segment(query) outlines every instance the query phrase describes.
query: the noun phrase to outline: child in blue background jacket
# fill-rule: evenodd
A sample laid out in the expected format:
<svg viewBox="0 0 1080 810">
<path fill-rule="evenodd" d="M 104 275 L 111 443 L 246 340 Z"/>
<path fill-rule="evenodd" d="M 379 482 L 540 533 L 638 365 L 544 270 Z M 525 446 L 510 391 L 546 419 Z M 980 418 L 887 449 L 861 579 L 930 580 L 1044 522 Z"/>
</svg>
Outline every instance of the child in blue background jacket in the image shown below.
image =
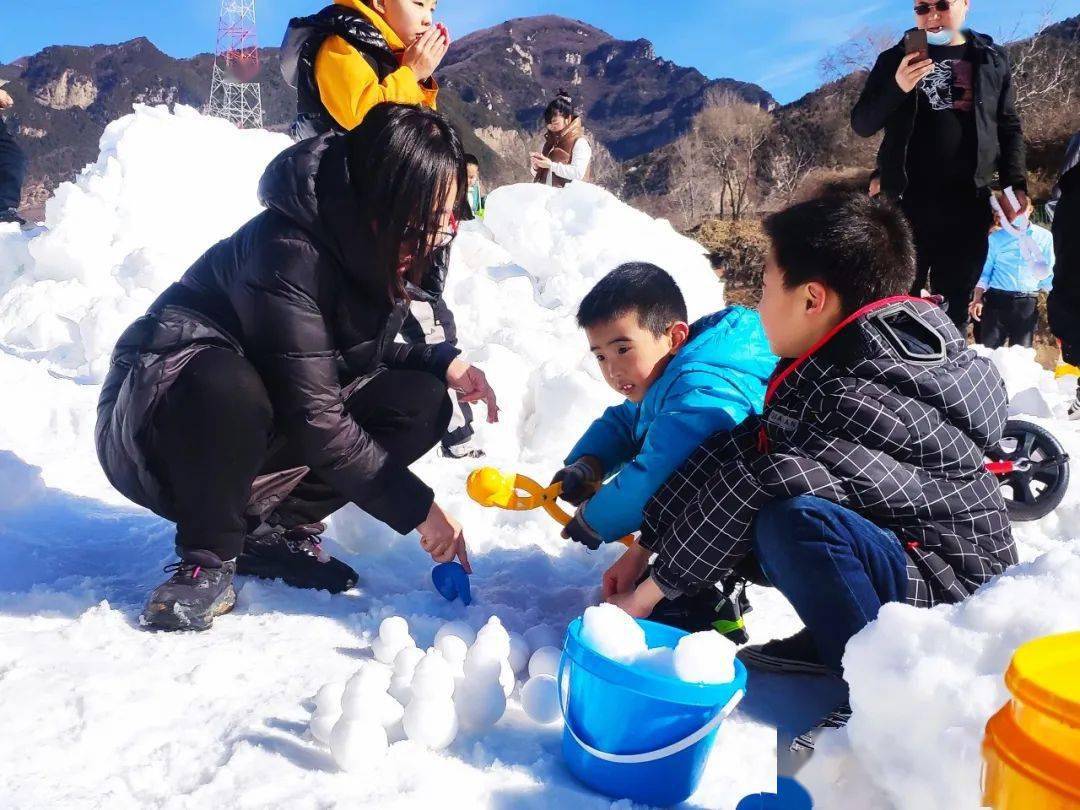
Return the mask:
<svg viewBox="0 0 1080 810">
<path fill-rule="evenodd" d="M 751 415 L 761 412 L 767 380 L 776 365 L 756 312 L 732 306 L 689 325 L 685 301 L 675 281 L 664 270 L 649 264 L 626 264 L 606 275 L 583 300 L 577 316 L 608 384 L 628 400 L 606 410 L 574 446 L 554 481 L 562 483 L 562 497 L 579 508 L 563 535 L 594 549 L 639 530 L 645 503 L 708 435 L 732 428 Z"/>
</svg>

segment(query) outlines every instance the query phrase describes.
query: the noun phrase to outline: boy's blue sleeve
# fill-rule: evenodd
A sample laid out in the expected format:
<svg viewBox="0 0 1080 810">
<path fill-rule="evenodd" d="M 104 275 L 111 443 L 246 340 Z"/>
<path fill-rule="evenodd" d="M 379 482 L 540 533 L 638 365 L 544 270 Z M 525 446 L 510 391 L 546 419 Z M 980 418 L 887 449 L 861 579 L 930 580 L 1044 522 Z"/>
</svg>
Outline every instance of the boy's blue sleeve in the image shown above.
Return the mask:
<svg viewBox="0 0 1080 810">
<path fill-rule="evenodd" d="M 976 286 L 986 290 L 990 289 L 990 284 L 992 277 L 995 261 L 995 240 L 991 238 L 988 245 L 988 251 L 982 274 Z"/>
<path fill-rule="evenodd" d="M 746 419 L 753 411 L 751 404 L 735 386 L 726 380 L 719 384 L 715 375 L 690 373 L 676 382 L 666 398 L 664 409 L 653 419 L 641 451 L 585 505 L 584 518 L 605 542 L 613 542 L 640 529 L 645 505 L 671 475 L 709 435 L 722 431 L 729 430 Z"/>
<path fill-rule="evenodd" d="M 1051 274 L 1041 281 L 1039 285 L 1039 290 L 1047 292 L 1051 291 L 1053 286 L 1056 257 L 1052 232 L 1045 229 L 1039 228 L 1042 233 L 1038 233 L 1040 246 L 1043 252 L 1048 265 L 1051 269 Z"/>
<path fill-rule="evenodd" d="M 620 405 L 609 407 L 599 419 L 595 420 L 567 456 L 565 463 L 570 464 L 584 456 L 589 455 L 599 459 L 606 474 L 610 474 L 635 456 L 637 449 L 633 433 L 634 421 L 637 408 L 633 403 L 627 401 Z"/>
</svg>

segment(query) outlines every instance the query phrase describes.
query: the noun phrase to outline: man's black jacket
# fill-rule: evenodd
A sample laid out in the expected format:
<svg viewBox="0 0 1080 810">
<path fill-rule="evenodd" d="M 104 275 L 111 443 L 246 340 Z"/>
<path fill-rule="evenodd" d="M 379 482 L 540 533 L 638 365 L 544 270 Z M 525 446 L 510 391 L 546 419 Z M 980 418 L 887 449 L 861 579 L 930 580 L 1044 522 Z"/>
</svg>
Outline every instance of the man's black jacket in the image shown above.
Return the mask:
<svg viewBox="0 0 1080 810">
<path fill-rule="evenodd" d="M 977 189 L 991 188 L 998 176 L 1002 185 L 1027 190 L 1026 152 L 1020 118 L 1017 113 L 1009 57 L 989 36 L 966 30 L 974 65 L 975 119 L 978 145 L 977 166 L 974 182 Z M 896 82 L 895 76 L 905 52 L 902 42 L 879 55 L 851 115 L 852 127 L 858 135 L 869 138 L 884 129 L 885 134 L 878 156 L 883 192 L 895 198 L 901 197 L 908 187 L 907 166 L 908 148 L 915 122 L 920 96 L 917 88 L 906 95 Z"/>
</svg>

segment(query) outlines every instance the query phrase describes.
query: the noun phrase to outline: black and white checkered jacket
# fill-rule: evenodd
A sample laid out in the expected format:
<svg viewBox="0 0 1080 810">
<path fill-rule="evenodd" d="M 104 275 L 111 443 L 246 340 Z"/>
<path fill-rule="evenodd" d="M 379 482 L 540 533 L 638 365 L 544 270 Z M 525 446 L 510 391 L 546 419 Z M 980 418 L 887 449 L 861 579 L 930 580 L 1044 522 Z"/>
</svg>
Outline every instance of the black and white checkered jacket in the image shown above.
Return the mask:
<svg viewBox="0 0 1080 810">
<path fill-rule="evenodd" d="M 724 580 L 751 551 L 753 522 L 760 506 L 773 499 L 812 495 L 844 505 L 897 535 L 907 548 L 909 577 L 908 602 L 920 606 L 959 601 L 1017 559 L 1006 509 L 997 482 L 984 468 L 984 449 L 1000 441 L 1007 414 L 1007 396 L 1003 382 L 992 363 L 969 349 L 944 312 L 930 302 L 907 297 L 883 300 L 854 314 L 803 358 L 780 366 L 771 381 L 763 415 L 706 441 L 657 493 L 646 508 L 641 543 L 658 554 L 652 574 L 668 596 Z"/>
</svg>

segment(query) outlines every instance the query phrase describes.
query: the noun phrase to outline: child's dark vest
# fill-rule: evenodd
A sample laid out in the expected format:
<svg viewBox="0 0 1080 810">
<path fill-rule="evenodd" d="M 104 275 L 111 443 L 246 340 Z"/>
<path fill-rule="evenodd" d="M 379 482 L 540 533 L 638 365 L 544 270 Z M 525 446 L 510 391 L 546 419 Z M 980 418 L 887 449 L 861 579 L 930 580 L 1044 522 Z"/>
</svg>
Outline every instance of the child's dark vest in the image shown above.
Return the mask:
<svg viewBox="0 0 1080 810">
<path fill-rule="evenodd" d="M 321 100 L 315 73 L 315 61 L 320 48 L 328 37 L 337 35 L 358 51 L 374 70 L 380 82 L 401 66 L 384 37 L 373 24 L 359 12 L 337 5 L 331 5 L 316 14 L 290 20 L 280 53 L 282 74 L 288 84 L 297 90 L 297 117 L 291 130 L 294 138 L 300 140 L 319 135 L 331 130 L 343 131 Z"/>
</svg>

